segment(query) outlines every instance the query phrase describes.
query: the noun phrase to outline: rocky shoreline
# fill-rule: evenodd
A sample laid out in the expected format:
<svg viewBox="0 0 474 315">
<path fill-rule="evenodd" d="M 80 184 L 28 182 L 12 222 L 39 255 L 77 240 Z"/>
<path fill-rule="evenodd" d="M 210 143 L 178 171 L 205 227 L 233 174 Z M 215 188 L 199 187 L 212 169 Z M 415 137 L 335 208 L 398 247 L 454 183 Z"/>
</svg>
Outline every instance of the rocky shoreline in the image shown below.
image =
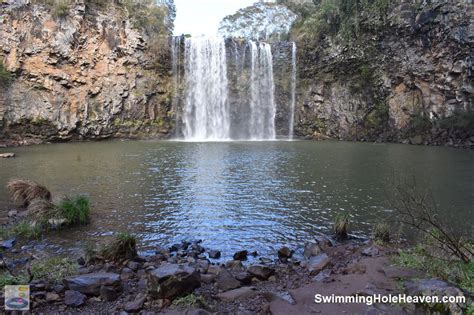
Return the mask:
<svg viewBox="0 0 474 315">
<path fill-rule="evenodd" d="M 84 254 L 76 259 L 74 270 L 68 275 L 54 279 L 30 279 L 32 311 L 36 313 L 100 313 L 107 309 L 107 313 L 176 314 L 221 314 L 236 313 L 249 314 L 330 313 L 356 312 L 362 314 L 408 314 L 415 310 L 415 305 L 315 304 L 314 294 L 363 295 L 408 293 L 406 294 L 467 295 L 463 291 L 443 281 L 432 279 L 423 279 L 425 275 L 420 271 L 392 266 L 391 258 L 398 253 L 399 245 L 381 245 L 368 240 L 364 241 L 350 240 L 339 243 L 328 237 L 318 236 L 304 245 L 304 254 L 301 259 L 293 257 L 293 249 L 283 247 L 272 257 L 259 257 L 257 253 L 250 253 L 244 250 L 235 253 L 232 261 L 220 262 L 220 251 L 203 248 L 201 241 L 184 241 L 167 248 L 156 248 L 154 255 L 144 256 L 136 255 L 136 248 L 130 248 L 130 252 L 114 259 L 107 259 L 98 255 L 91 258 Z M 16 250 L 15 241 L 8 243 L 4 241 L 1 246 L 8 249 L 4 256 L 8 260 L 12 261 L 14 257 L 28 251 L 28 245 Z M 463 305 L 449 304 L 448 308 L 454 313 L 461 313 Z M 257 263 L 246 263 L 249 255 L 256 256 Z M 16 268 L 25 268 L 32 256 Z M 424 308 L 416 309 L 423 314 Z"/>
</svg>

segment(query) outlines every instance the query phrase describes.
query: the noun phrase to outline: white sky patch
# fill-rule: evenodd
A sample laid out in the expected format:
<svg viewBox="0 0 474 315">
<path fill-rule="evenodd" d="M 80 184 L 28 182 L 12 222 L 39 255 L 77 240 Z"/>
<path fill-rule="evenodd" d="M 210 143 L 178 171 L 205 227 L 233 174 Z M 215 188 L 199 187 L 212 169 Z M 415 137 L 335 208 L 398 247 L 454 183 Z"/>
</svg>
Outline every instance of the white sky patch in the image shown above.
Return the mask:
<svg viewBox="0 0 474 315">
<path fill-rule="evenodd" d="M 174 33 L 176 35 L 186 34 L 197 35 L 215 35 L 217 34 L 219 22 L 226 16 L 234 13 L 241 8 L 249 6 L 259 1 L 255 0 L 175 0 L 176 9 L 177 11 Z"/>
</svg>

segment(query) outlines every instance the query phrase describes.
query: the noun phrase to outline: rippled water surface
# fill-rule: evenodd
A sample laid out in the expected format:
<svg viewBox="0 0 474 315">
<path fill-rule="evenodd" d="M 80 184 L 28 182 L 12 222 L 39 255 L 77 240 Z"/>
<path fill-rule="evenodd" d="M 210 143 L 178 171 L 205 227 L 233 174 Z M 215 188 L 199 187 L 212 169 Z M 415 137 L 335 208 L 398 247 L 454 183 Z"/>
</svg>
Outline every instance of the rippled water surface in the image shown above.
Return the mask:
<svg viewBox="0 0 474 315">
<path fill-rule="evenodd" d="M 228 254 L 243 248 L 266 254 L 284 244 L 298 247 L 314 234 L 329 232 L 334 215 L 341 211 L 349 211 L 353 217 L 353 232 L 357 235 L 369 235 L 370 223 L 392 213 L 393 187 L 399 177 L 414 177 L 420 187 L 431 189 L 441 210 L 453 223 L 466 230 L 472 229 L 474 197 L 474 152 L 447 148 L 384 144 L 379 145 L 342 142 L 246 142 L 200 143 L 148 141 L 112 141 L 106 142 L 57 144 L 8 149 L 17 153 L 17 158 L 0 160 L 0 209 L 6 211 L 12 207 L 3 188 L 9 178 L 29 178 L 44 184 L 57 196 L 68 194 L 89 194 L 93 202 L 93 219 L 91 225 L 48 237 L 79 245 L 88 239 L 118 231 L 127 231 L 138 234 L 147 249 L 157 245 L 168 245 L 184 239 L 203 239 L 205 247 L 219 249 Z"/>
</svg>

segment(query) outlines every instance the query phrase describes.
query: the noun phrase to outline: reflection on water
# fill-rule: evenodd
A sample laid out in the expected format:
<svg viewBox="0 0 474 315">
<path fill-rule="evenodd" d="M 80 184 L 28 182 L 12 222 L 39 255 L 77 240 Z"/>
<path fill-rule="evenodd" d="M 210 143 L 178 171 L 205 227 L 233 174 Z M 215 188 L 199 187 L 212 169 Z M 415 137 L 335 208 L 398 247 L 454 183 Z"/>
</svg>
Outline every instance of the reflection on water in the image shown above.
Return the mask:
<svg viewBox="0 0 474 315">
<path fill-rule="evenodd" d="M 203 239 L 206 247 L 219 249 L 228 254 L 243 248 L 266 254 L 285 244 L 295 246 L 300 245 L 314 234 L 329 232 L 332 218 L 338 211 L 349 211 L 353 217 L 355 234 L 366 235 L 370 234 L 370 223 L 391 213 L 390 199 L 393 194 L 394 177 L 413 176 L 421 187 L 431 188 L 445 215 L 468 230 L 472 227 L 474 196 L 472 180 L 474 173 L 474 152 L 454 149 L 399 145 L 379 145 L 339 142 L 240 142 L 206 143 L 130 141 L 57 144 L 13 149 L 19 158 L 0 161 L 0 185 L 4 187 L 9 178 L 29 178 L 48 185 L 56 196 L 81 193 L 90 195 L 94 205 L 92 225 L 59 235 L 68 242 L 81 243 L 86 239 L 116 231 L 127 231 L 138 234 L 148 248 L 158 245 L 167 245 L 185 239 Z M 0 193 L 0 209 L 7 211 L 11 206 L 3 188 Z"/>
</svg>

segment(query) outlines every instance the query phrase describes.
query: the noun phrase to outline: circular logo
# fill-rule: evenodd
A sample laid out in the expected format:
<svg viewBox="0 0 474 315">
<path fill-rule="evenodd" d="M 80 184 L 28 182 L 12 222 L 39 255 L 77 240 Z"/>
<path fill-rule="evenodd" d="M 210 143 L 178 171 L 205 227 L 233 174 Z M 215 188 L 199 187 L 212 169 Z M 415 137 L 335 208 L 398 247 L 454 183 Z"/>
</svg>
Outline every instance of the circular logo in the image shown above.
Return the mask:
<svg viewBox="0 0 474 315">
<path fill-rule="evenodd" d="M 14 298 L 8 299 L 5 303 L 5 305 L 11 309 L 22 309 L 28 306 L 29 303 L 28 300 L 21 298 L 16 297 Z"/>
</svg>

